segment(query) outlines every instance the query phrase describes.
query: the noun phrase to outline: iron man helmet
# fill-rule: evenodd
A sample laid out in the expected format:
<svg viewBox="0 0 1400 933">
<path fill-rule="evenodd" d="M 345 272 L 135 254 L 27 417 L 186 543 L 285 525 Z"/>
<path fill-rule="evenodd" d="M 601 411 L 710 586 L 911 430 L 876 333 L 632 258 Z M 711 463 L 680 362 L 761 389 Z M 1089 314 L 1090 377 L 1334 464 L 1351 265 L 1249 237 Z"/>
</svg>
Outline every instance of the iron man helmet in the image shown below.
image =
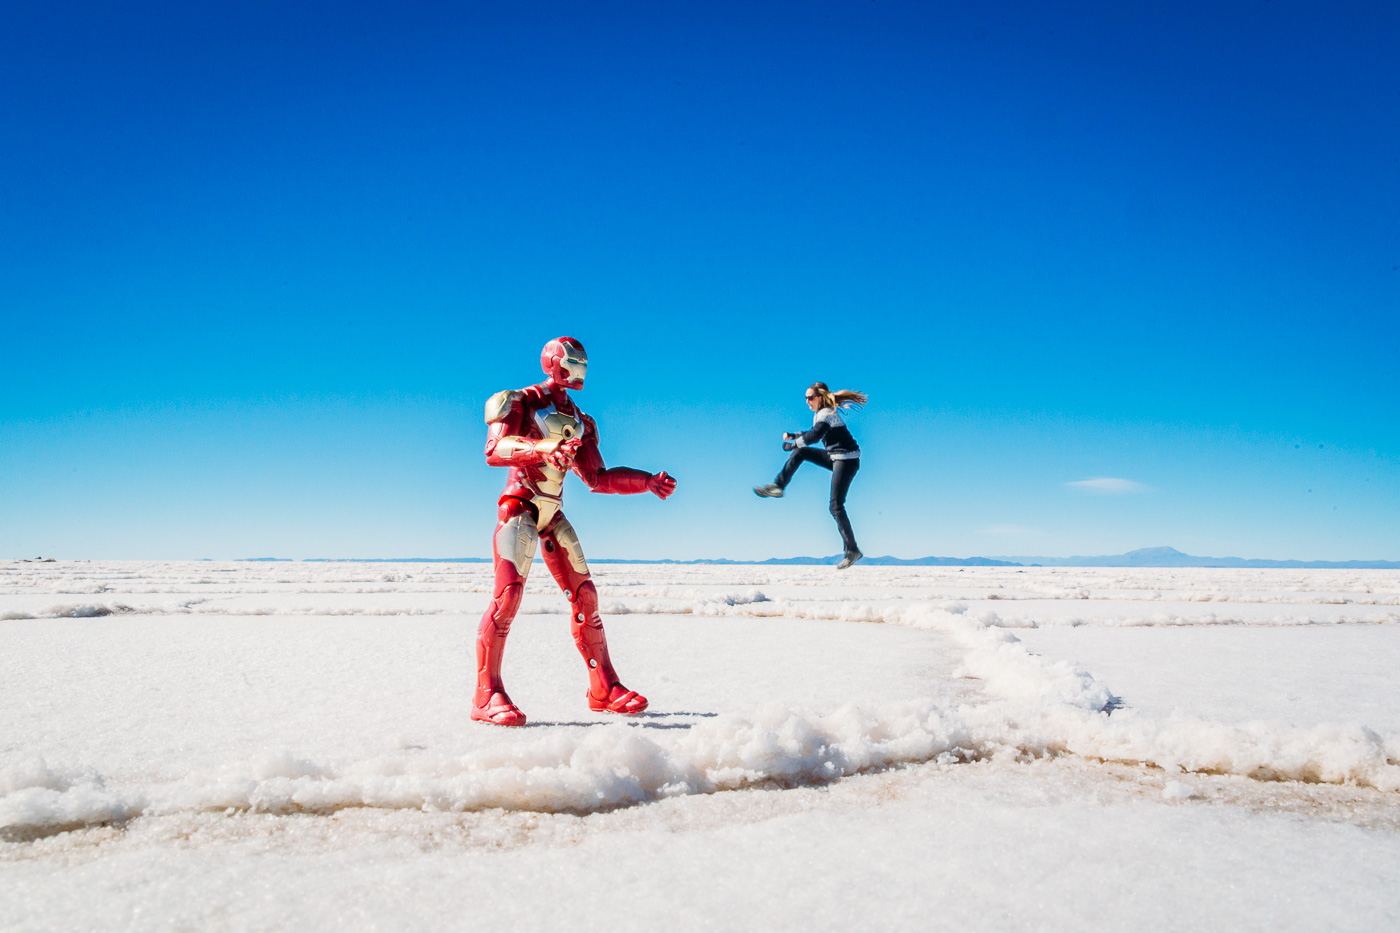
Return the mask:
<svg viewBox="0 0 1400 933">
<path fill-rule="evenodd" d="M 583 387 L 587 366 L 587 356 L 582 344 L 573 337 L 560 337 L 548 342 L 542 350 L 541 363 L 543 372 L 554 380 L 556 384 L 569 389 L 579 389 Z"/>
</svg>

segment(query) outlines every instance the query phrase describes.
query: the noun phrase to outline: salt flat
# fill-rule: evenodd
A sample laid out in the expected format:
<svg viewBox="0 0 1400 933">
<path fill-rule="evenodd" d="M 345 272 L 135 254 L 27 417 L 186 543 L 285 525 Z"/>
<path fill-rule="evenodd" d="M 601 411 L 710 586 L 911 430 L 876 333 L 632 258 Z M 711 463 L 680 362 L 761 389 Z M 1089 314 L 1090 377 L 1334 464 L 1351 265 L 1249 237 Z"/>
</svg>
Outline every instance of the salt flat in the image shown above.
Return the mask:
<svg viewBox="0 0 1400 933">
<path fill-rule="evenodd" d="M 1400 921 L 1400 572 L 1375 571 L 1015 568 L 938 568 L 595 565 L 613 655 L 625 682 L 652 698 L 649 713 L 629 720 L 588 712 L 562 597 L 538 566 L 506 651 L 506 684 L 532 725 L 511 731 L 468 722 L 475 625 L 489 598 L 489 566 L 480 564 L 66 562 L 0 564 L 0 925 L 7 929 L 381 927 L 410 929 L 723 927 L 1108 928 L 1117 926 L 1377 929 Z"/>
</svg>

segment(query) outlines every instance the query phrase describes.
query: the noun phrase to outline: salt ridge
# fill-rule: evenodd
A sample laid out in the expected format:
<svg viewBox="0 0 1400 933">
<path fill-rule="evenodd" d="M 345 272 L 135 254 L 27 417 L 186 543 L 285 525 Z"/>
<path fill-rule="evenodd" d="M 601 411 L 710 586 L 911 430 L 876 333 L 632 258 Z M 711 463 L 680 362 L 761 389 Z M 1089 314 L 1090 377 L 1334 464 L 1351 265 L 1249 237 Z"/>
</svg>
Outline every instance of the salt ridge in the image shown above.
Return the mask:
<svg viewBox="0 0 1400 933">
<path fill-rule="evenodd" d="M 743 602 L 723 597 L 691 601 L 692 615 L 791 616 L 912 626 L 945 631 L 963 649 L 962 672 L 984 682 L 988 702 L 943 709 L 932 699 L 881 705 L 849 704 L 829 712 L 771 705 L 744 716 L 723 716 L 656 739 L 622 721 L 581 735 L 563 731 L 464 756 L 444 757 L 403 752 L 354 761 L 310 761 L 286 751 L 165 782 L 113 787 L 94 769 L 27 759 L 0 770 L 0 827 L 12 833 L 33 828 L 66 828 L 193 811 L 328 812 L 353 807 L 455 811 L 491 809 L 585 813 L 677 796 L 763 785 L 786 786 L 826 782 L 868 770 L 936 760 L 951 763 L 1003 756 L 1026 757 L 1071 754 L 1091 759 L 1148 764 L 1170 771 L 1238 775 L 1257 779 L 1347 783 L 1400 792 L 1400 741 L 1352 723 L 1301 728 L 1264 722 L 1233 725 L 1197 719 L 1157 719 L 1119 708 L 1111 693 L 1078 666 L 1033 655 L 991 611 L 971 612 L 963 602 L 881 605 L 860 601 L 797 603 L 746 591 Z"/>
</svg>

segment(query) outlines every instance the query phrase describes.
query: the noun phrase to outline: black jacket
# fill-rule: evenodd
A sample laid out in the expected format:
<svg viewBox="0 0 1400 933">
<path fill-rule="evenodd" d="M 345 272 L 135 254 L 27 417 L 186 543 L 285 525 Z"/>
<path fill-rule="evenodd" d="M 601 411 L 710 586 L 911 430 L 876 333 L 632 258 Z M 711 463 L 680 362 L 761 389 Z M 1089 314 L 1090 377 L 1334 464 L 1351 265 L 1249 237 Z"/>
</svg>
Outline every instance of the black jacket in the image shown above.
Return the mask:
<svg viewBox="0 0 1400 933">
<path fill-rule="evenodd" d="M 821 409 L 815 413 L 812 430 L 797 434 L 794 440 L 795 445 L 800 448 L 822 441 L 833 460 L 860 458 L 860 448 L 837 409 L 833 407 Z"/>
</svg>

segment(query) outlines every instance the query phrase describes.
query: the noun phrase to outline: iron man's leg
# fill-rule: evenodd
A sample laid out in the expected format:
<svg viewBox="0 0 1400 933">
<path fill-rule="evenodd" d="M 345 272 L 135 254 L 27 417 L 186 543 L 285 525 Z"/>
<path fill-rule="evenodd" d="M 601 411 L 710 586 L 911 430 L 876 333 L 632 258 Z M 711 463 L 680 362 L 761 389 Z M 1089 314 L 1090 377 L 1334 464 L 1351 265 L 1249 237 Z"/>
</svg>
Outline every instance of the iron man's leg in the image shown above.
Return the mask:
<svg viewBox="0 0 1400 933">
<path fill-rule="evenodd" d="M 480 623 L 477 638 L 477 685 L 473 699 L 472 719 L 507 726 L 523 726 L 527 718 L 511 701 L 503 686 L 501 670 L 505 642 L 522 597 L 524 585 L 534 556 L 538 535 L 533 514 L 522 500 L 506 497 L 499 506 L 497 527 L 493 544 L 495 580 L 492 599 Z"/>
<path fill-rule="evenodd" d="M 648 707 L 647 699 L 622 685 L 611 663 L 602 622 L 597 607 L 597 594 L 575 532 L 562 513 L 540 534 L 544 562 L 565 593 L 571 608 L 571 629 L 575 642 L 589 669 L 588 703 L 592 710 L 622 713 L 640 713 Z"/>
</svg>

